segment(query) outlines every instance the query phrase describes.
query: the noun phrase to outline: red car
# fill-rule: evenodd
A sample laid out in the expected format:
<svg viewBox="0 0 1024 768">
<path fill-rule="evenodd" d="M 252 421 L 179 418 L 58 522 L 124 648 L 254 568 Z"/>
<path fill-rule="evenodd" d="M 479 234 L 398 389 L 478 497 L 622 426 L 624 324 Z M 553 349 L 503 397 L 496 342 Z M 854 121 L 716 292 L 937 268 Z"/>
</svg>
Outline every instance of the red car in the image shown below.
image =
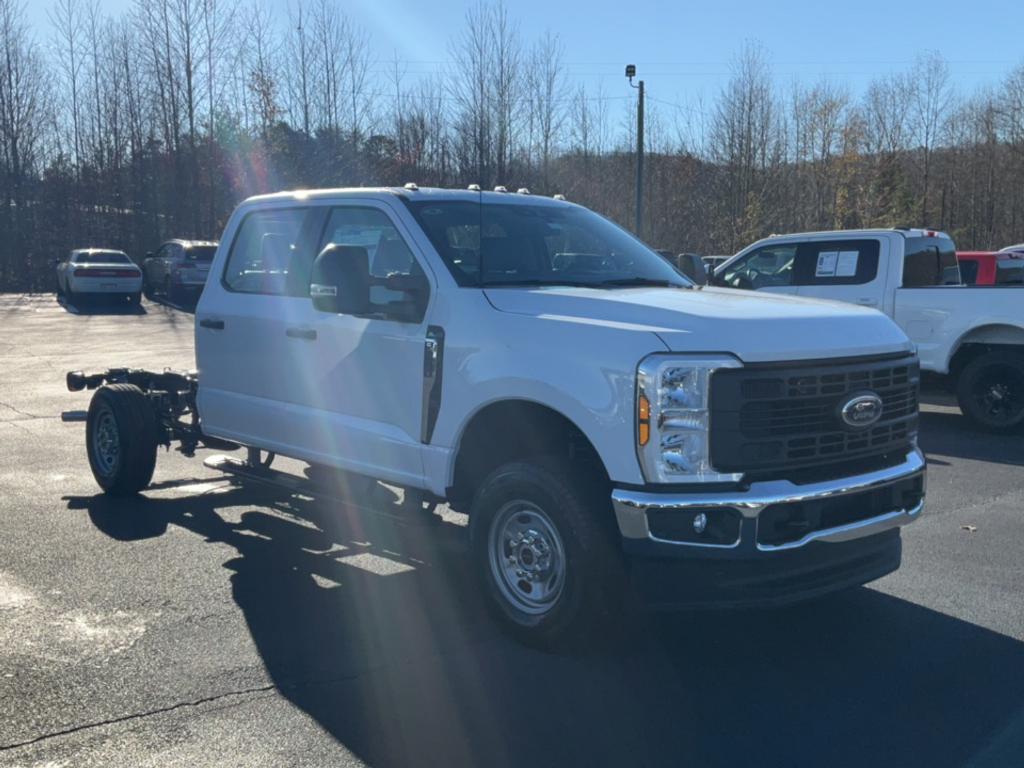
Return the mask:
<svg viewBox="0 0 1024 768">
<path fill-rule="evenodd" d="M 964 284 L 984 286 L 985 285 L 1024 285 L 1024 251 L 1007 251 L 997 252 L 972 251 L 968 252 L 956 252 L 960 267 L 961 279 Z"/>
</svg>

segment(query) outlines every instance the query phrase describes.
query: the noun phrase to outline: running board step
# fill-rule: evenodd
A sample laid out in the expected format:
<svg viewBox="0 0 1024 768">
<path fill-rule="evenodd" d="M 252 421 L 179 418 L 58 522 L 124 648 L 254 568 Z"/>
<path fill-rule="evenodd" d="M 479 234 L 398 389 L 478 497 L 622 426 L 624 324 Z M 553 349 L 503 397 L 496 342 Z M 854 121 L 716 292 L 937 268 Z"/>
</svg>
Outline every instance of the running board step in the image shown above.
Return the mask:
<svg viewBox="0 0 1024 768">
<path fill-rule="evenodd" d="M 432 525 L 434 516 L 430 514 L 410 514 L 398 504 L 394 504 L 394 511 L 381 510 L 378 505 L 370 506 L 356 499 L 337 484 L 334 487 L 289 473 L 269 468 L 254 466 L 243 460 L 225 455 L 215 455 L 205 459 L 203 463 L 208 468 L 228 474 L 248 482 L 252 482 L 284 491 L 290 494 L 297 494 L 337 503 L 356 510 L 391 519 L 406 525 Z M 335 476 L 340 479 L 346 477 L 342 472 Z"/>
</svg>

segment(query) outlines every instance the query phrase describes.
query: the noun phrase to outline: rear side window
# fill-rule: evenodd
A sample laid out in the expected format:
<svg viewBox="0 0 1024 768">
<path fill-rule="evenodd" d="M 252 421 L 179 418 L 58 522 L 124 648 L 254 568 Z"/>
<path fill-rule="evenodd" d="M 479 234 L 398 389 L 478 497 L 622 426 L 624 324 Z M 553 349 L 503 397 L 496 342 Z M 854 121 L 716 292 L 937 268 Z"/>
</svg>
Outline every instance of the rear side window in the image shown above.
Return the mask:
<svg viewBox="0 0 1024 768">
<path fill-rule="evenodd" d="M 902 287 L 906 288 L 923 287 L 942 285 L 957 285 L 961 283 L 960 269 L 952 241 L 944 238 L 919 238 L 907 237 L 905 241 L 905 254 Z"/>
<path fill-rule="evenodd" d="M 843 285 L 855 285 L 868 283 L 874 280 L 878 274 L 880 243 L 874 239 L 858 240 L 818 241 L 800 244 L 797 254 L 794 269 L 794 284 L 802 286 Z"/>
<path fill-rule="evenodd" d="M 245 217 L 232 243 L 222 280 L 227 289 L 236 292 L 277 295 L 308 296 L 309 287 L 308 272 L 313 258 L 307 224 L 315 214 L 315 208 L 287 208 L 255 211 Z"/>
</svg>

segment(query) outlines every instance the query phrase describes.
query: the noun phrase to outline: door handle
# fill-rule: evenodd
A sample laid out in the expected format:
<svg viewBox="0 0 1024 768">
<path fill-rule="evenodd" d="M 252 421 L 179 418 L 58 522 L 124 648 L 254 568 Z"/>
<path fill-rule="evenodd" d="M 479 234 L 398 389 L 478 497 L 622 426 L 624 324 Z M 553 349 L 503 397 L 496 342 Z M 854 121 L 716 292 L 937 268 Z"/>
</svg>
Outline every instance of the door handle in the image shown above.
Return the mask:
<svg viewBox="0 0 1024 768">
<path fill-rule="evenodd" d="M 288 337 L 306 340 L 317 340 L 317 331 L 312 329 L 306 328 L 293 327 L 286 329 L 286 334 Z"/>
<path fill-rule="evenodd" d="M 199 321 L 200 327 L 216 330 L 223 330 L 225 326 L 224 320 L 209 318 L 204 318 Z"/>
<path fill-rule="evenodd" d="M 857 300 L 858 304 L 866 306 L 876 306 L 878 302 L 874 299 L 870 298 L 861 298 Z"/>
</svg>

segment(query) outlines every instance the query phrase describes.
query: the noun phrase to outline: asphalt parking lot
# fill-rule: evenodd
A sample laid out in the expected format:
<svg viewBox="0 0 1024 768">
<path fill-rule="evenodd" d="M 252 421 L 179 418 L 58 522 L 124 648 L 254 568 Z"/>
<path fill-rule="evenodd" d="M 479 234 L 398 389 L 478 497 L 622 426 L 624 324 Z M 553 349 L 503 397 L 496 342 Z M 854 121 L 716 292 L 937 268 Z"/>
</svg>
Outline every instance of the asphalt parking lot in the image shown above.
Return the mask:
<svg viewBox="0 0 1024 768">
<path fill-rule="evenodd" d="M 399 514 L 393 494 L 383 487 L 354 499 L 363 510 L 231 483 L 193 459 L 161 452 L 153 487 L 142 498 L 115 503 L 98 494 L 84 454 L 84 424 L 61 422 L 61 411 L 87 408 L 89 394 L 65 391 L 64 371 L 122 365 L 189 368 L 192 364 L 192 315 L 168 306 L 65 308 L 51 296 L 0 296 L 0 766 L 556 765 L 677 766 L 1007 766 L 1024 764 L 1024 438 L 975 434 L 952 408 L 926 404 L 920 437 L 930 462 L 927 516 L 904 531 L 904 565 L 899 572 L 871 585 L 826 600 L 776 612 L 640 616 L 575 652 L 547 654 L 517 646 L 491 626 L 466 567 L 462 521 L 450 514 L 413 516 Z"/>
</svg>

